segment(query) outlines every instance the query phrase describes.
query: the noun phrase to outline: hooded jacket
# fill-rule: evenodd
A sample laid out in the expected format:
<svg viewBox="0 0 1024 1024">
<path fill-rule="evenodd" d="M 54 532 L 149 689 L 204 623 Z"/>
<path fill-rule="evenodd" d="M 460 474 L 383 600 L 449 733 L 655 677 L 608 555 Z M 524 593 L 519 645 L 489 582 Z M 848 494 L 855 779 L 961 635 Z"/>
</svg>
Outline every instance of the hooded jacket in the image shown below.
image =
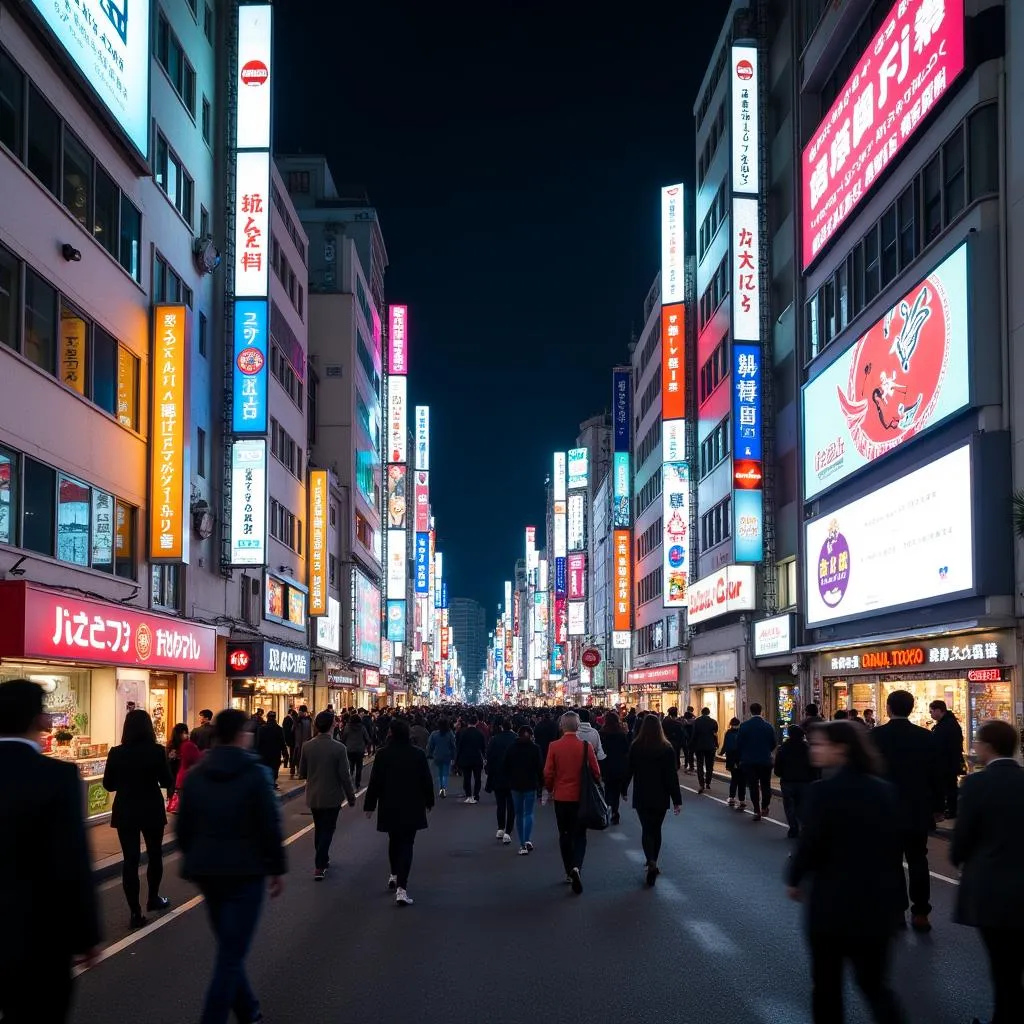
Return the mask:
<svg viewBox="0 0 1024 1024">
<path fill-rule="evenodd" d="M 591 744 L 594 748 L 598 761 L 603 761 L 606 755 L 603 747 L 600 733 L 588 722 L 581 722 L 577 731 L 577 735 L 579 739 Z"/>
</svg>

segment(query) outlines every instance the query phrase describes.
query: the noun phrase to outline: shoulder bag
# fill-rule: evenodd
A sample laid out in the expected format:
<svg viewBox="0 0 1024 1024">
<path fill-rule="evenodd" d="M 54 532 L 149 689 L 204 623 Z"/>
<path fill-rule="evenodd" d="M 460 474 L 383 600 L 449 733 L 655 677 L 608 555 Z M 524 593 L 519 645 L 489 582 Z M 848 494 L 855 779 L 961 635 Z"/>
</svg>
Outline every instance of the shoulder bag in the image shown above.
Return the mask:
<svg viewBox="0 0 1024 1024">
<path fill-rule="evenodd" d="M 603 830 L 610 826 L 611 812 L 600 783 L 594 779 L 589 767 L 589 754 L 587 741 L 580 740 L 583 750 L 583 758 L 581 772 L 578 824 L 588 829 Z"/>
</svg>

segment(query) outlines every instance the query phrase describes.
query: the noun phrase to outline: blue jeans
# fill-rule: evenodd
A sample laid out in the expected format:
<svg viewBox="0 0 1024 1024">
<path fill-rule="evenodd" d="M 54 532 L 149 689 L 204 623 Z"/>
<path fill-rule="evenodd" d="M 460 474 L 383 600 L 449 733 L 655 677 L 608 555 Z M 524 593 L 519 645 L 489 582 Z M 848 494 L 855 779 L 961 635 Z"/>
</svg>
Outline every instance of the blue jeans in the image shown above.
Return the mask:
<svg viewBox="0 0 1024 1024">
<path fill-rule="evenodd" d="M 438 780 L 438 785 L 440 789 L 446 789 L 448 785 L 451 761 L 436 761 Z"/>
<path fill-rule="evenodd" d="M 512 796 L 515 813 L 515 819 L 521 847 L 531 840 L 534 821 L 534 811 L 536 796 L 535 790 L 522 791 L 512 790 Z"/>
<path fill-rule="evenodd" d="M 252 942 L 261 910 L 266 882 L 264 878 L 211 877 L 199 880 L 199 886 L 205 898 L 217 948 L 214 970 L 206 995 L 201 1024 L 226 1024 L 233 1009 L 238 1020 L 244 1022 L 254 1021 L 259 1016 L 259 1003 L 247 979 L 244 962 Z"/>
</svg>

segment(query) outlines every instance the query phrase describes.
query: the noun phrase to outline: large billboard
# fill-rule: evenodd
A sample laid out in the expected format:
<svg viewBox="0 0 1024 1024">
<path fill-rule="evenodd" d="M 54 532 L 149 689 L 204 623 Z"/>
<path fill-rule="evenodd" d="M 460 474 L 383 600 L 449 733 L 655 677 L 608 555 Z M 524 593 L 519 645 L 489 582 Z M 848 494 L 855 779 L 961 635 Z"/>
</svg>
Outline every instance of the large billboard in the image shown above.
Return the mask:
<svg viewBox="0 0 1024 1024">
<path fill-rule="evenodd" d="M 803 151 L 801 161 L 803 267 L 809 265 L 867 195 L 877 179 L 927 120 L 930 113 L 965 67 L 964 26 L 964 0 L 896 0 Z"/>
<path fill-rule="evenodd" d="M 386 460 L 389 463 L 405 463 L 407 459 L 407 378 L 403 376 L 391 376 L 388 381 L 388 456 Z"/>
<path fill-rule="evenodd" d="M 688 595 L 688 622 L 693 625 L 736 611 L 752 610 L 755 606 L 755 570 L 753 566 L 728 565 L 711 575 L 691 583 Z"/>
<path fill-rule="evenodd" d="M 568 489 L 588 487 L 588 470 L 589 452 L 587 448 L 575 448 L 568 451 L 566 461 L 568 478 L 567 483 Z"/>
<path fill-rule="evenodd" d="M 685 299 L 684 188 L 683 183 L 661 188 L 661 304 L 682 303 Z"/>
<path fill-rule="evenodd" d="M 625 451 L 615 451 L 613 455 L 613 529 L 629 529 L 631 522 L 630 454 Z"/>
<path fill-rule="evenodd" d="M 807 625 L 816 626 L 933 602 L 974 591 L 973 524 L 973 496 L 970 447 L 966 445 L 848 504 L 805 524 Z"/>
<path fill-rule="evenodd" d="M 663 606 L 667 608 L 686 608 L 689 571 L 689 522 L 690 518 L 689 467 L 685 462 L 663 463 L 663 577 L 664 581 Z"/>
<path fill-rule="evenodd" d="M 632 582 L 631 543 L 629 530 L 616 530 L 613 534 L 614 556 L 614 576 L 615 600 L 613 620 L 615 632 L 629 633 L 632 626 L 632 598 L 631 594 Z"/>
<path fill-rule="evenodd" d="M 408 343 L 407 332 L 408 310 L 407 305 L 391 305 L 389 309 L 390 317 L 390 329 L 388 339 L 389 356 L 388 365 L 388 372 L 393 375 L 406 375 L 408 366 Z"/>
<path fill-rule="evenodd" d="M 680 420 L 685 418 L 685 305 L 680 303 L 662 307 L 661 315 L 662 367 L 662 409 L 661 416 L 663 420 Z"/>
<path fill-rule="evenodd" d="M 756 47 L 748 45 L 733 45 L 731 56 L 731 137 L 732 189 L 734 193 L 758 195 L 760 185 L 759 176 L 758 56 Z"/>
<path fill-rule="evenodd" d="M 308 500 L 309 544 L 309 615 L 314 616 L 326 615 L 328 610 L 328 554 L 327 550 L 328 532 L 328 473 L 324 470 L 311 470 L 309 476 Z"/>
<path fill-rule="evenodd" d="M 237 108 L 235 145 L 237 149 L 271 149 L 272 49 L 273 7 L 269 4 L 240 4 L 238 11 L 238 79 L 236 83 Z"/>
<path fill-rule="evenodd" d="M 267 564 L 267 440 L 254 439 L 237 439 L 232 442 L 231 459 L 231 529 L 230 562 L 231 566 L 261 566 Z"/>
<path fill-rule="evenodd" d="M 380 590 L 357 570 L 353 568 L 351 590 L 351 610 L 350 655 L 353 661 L 379 668 L 381 653 L 381 597 Z"/>
<path fill-rule="evenodd" d="M 965 242 L 898 301 L 830 366 L 806 385 L 802 393 L 804 433 L 804 497 L 810 499 L 969 405 L 970 399 L 970 358 L 968 304 L 967 247 Z"/>
</svg>

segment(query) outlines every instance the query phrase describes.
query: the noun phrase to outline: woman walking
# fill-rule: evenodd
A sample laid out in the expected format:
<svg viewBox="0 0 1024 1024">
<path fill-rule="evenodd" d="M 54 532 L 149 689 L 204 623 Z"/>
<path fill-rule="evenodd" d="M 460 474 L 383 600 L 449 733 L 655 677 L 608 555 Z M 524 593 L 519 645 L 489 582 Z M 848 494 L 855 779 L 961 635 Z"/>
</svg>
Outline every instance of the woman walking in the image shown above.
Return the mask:
<svg viewBox="0 0 1024 1024">
<path fill-rule="evenodd" d="M 738 748 L 740 719 L 733 717 L 723 738 L 723 744 L 720 752 L 725 758 L 725 766 L 730 775 L 730 780 L 728 806 L 743 812 L 746 807 L 746 781 L 744 773 L 739 763 Z"/>
<path fill-rule="evenodd" d="M 810 760 L 810 751 L 803 728 L 794 724 L 788 727 L 788 737 L 780 746 L 776 753 L 774 764 L 774 773 L 780 780 L 784 809 L 789 828 L 788 838 L 794 839 L 799 837 L 803 801 L 813 778 Z"/>
<path fill-rule="evenodd" d="M 147 923 L 141 908 L 139 871 L 141 856 L 140 834 L 145 844 L 148 859 L 147 872 L 148 897 L 146 909 L 150 911 L 164 910 L 170 901 L 158 894 L 163 874 L 162 846 L 164 829 L 167 821 L 164 799 L 160 790 L 171 790 L 172 782 L 166 751 L 157 741 L 151 718 L 145 710 L 137 709 L 126 714 L 120 743 L 109 750 L 102 785 L 107 791 L 115 793 L 110 826 L 116 830 L 123 856 L 122 884 L 130 912 L 130 927 L 136 929 Z"/>
<path fill-rule="evenodd" d="M 168 758 L 172 781 L 172 787 L 168 794 L 168 808 L 172 813 L 176 811 L 178 804 L 175 798 L 180 792 L 187 772 L 198 762 L 202 755 L 198 747 L 190 738 L 190 733 L 186 723 L 178 723 L 174 728 L 168 744 Z"/>
<path fill-rule="evenodd" d="M 532 833 L 534 821 L 535 800 L 543 787 L 543 768 L 540 748 L 534 741 L 534 733 L 529 725 L 519 727 L 517 739 L 508 749 L 505 755 L 504 770 L 506 780 L 511 790 L 517 832 L 519 837 L 519 855 L 527 855 L 533 852 Z"/>
<path fill-rule="evenodd" d="M 433 760 L 437 770 L 439 793 L 440 798 L 444 799 L 447 795 L 447 787 L 452 763 L 455 759 L 457 747 L 455 734 L 452 729 L 448 719 L 442 717 L 438 722 L 437 729 L 432 732 L 428 741 L 427 756 Z"/>
<path fill-rule="evenodd" d="M 611 824 L 617 826 L 620 822 L 620 801 L 623 796 L 623 783 L 628 775 L 628 764 L 630 740 L 616 712 L 610 712 L 605 716 L 601 734 L 601 740 L 606 757 L 600 764 L 605 787 L 606 796 L 612 813 Z"/>
<path fill-rule="evenodd" d="M 680 813 L 682 800 L 674 749 L 666 737 L 659 719 L 653 715 L 646 715 L 637 736 L 629 750 L 627 775 L 621 788 L 624 794 L 632 780 L 633 786 L 632 806 L 637 812 L 641 824 L 643 852 L 646 858 L 646 884 L 653 887 L 660 871 L 658 861 L 662 840 L 662 826 L 670 802 L 676 815 Z"/>
</svg>

